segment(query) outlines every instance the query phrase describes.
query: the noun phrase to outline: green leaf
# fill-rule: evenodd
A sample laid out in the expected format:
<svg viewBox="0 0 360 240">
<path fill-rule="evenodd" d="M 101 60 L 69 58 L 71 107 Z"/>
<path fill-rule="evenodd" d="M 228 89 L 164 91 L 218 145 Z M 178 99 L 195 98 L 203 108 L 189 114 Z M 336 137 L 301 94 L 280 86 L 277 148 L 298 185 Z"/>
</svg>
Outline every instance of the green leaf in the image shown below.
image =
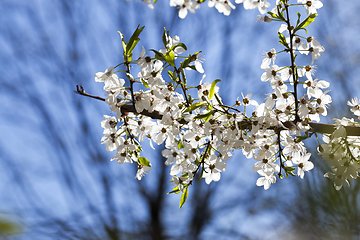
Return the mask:
<svg viewBox="0 0 360 240">
<path fill-rule="evenodd" d="M 165 61 L 171 65 L 171 66 L 175 67 L 175 55 L 173 50 L 168 51 L 165 55 Z"/>
<path fill-rule="evenodd" d="M 221 79 L 215 79 L 217 80 L 213 81 L 210 89 L 209 95 L 209 99 L 212 99 L 213 95 L 214 97 L 215 91 L 215 87 L 217 83 L 221 81 Z"/>
<path fill-rule="evenodd" d="M 142 79 L 141 80 L 141 81 L 144 87 L 149 88 L 150 88 L 147 82 Z"/>
<path fill-rule="evenodd" d="M 296 139 L 296 143 L 299 143 L 308 138 L 307 136 L 297 136 Z"/>
<path fill-rule="evenodd" d="M 139 29 L 140 25 L 139 24 L 137 28 L 131 37 L 130 38 L 128 43 L 126 47 L 126 55 L 128 56 L 132 55 L 132 52 L 136 46 L 140 39 L 139 38 L 140 33 L 142 32 L 145 26 L 144 26 L 140 28 Z M 130 58 L 129 61 L 131 60 Z"/>
<path fill-rule="evenodd" d="M 284 170 L 287 172 L 291 172 L 295 170 L 295 168 L 291 167 L 284 167 Z"/>
<path fill-rule="evenodd" d="M 152 50 L 155 54 L 155 58 L 161 61 L 166 61 L 165 57 L 162 53 L 157 51 L 153 49 L 150 49 L 151 52 Z"/>
<path fill-rule="evenodd" d="M 195 103 L 185 109 L 185 112 L 190 112 L 207 104 L 207 103 L 202 102 L 199 102 Z"/>
<path fill-rule="evenodd" d="M 180 176 L 182 178 L 188 178 L 188 173 L 185 173 Z M 186 186 L 188 186 L 188 184 L 183 185 Z"/>
<path fill-rule="evenodd" d="M 279 19 L 278 15 L 275 14 L 275 13 L 268 11 L 270 12 L 267 12 L 272 18 Z"/>
<path fill-rule="evenodd" d="M 184 68 L 181 68 L 180 70 L 182 79 L 184 84 L 186 84 L 186 80 L 187 82 L 186 77 L 184 70 Z"/>
<path fill-rule="evenodd" d="M 297 176 L 293 173 L 295 169 L 296 168 L 290 167 L 284 167 L 285 172 L 286 176 L 285 178 L 287 178 L 289 174 L 293 176 Z"/>
<path fill-rule="evenodd" d="M 178 148 L 179 150 L 183 148 L 185 148 L 185 146 L 180 140 L 178 143 Z"/>
<path fill-rule="evenodd" d="M 184 68 L 188 67 L 192 59 L 192 57 L 190 54 L 181 64 L 182 67 Z"/>
<path fill-rule="evenodd" d="M 298 17 L 296 26 L 298 26 L 300 22 L 301 16 L 301 15 L 298 11 L 297 13 Z"/>
<path fill-rule="evenodd" d="M 186 187 L 183 192 L 181 196 L 180 204 L 179 209 L 181 208 L 186 201 L 188 196 L 188 187 Z"/>
<path fill-rule="evenodd" d="M 0 237 L 6 237 L 3 239 L 10 239 L 10 235 L 13 235 L 18 234 L 22 232 L 22 228 L 20 224 L 10 221 L 9 220 L 0 218 Z"/>
<path fill-rule="evenodd" d="M 120 35 L 122 43 L 124 55 L 124 59 L 125 59 L 126 45 L 124 38 L 124 36 L 119 30 L 118 32 Z"/>
<path fill-rule="evenodd" d="M 174 187 L 173 190 L 174 191 L 171 191 L 168 193 L 167 194 L 175 193 L 176 194 L 180 193 L 180 191 L 178 187 Z"/>
<path fill-rule="evenodd" d="M 283 12 L 285 8 L 283 8 L 280 12 L 280 5 L 277 5 L 277 7 L 278 19 L 283 20 L 281 21 L 286 21 L 284 17 Z"/>
<path fill-rule="evenodd" d="M 169 36 L 169 31 L 166 31 L 165 26 L 164 28 L 164 32 L 162 38 L 163 43 L 166 48 L 167 43 L 168 45 L 168 40 L 167 36 Z"/>
<path fill-rule="evenodd" d="M 184 48 L 186 51 L 187 49 L 187 48 L 185 44 L 183 43 L 179 43 L 179 44 L 172 46 L 170 50 L 175 50 L 175 48 L 180 46 Z"/>
<path fill-rule="evenodd" d="M 153 4 L 155 4 L 157 1 L 158 0 L 153 0 Z"/>
<path fill-rule="evenodd" d="M 306 28 L 305 30 L 304 28 L 306 27 L 312 23 L 315 19 L 317 15 L 317 13 L 312 13 L 314 14 L 311 14 L 302 22 L 298 25 L 296 27 L 294 30 L 294 33 L 301 29 L 303 29 L 306 31 L 307 34 Z"/>
<path fill-rule="evenodd" d="M 280 43 L 287 48 L 288 48 L 288 44 L 287 44 L 285 36 L 281 33 L 278 32 L 279 38 L 280 39 L 279 43 Z"/>
<path fill-rule="evenodd" d="M 139 157 L 138 160 L 138 162 L 144 166 L 151 167 L 151 163 L 150 162 L 147 158 L 143 157 Z"/>
<path fill-rule="evenodd" d="M 205 114 L 201 114 L 194 117 L 194 119 L 204 119 L 206 123 L 208 121 L 210 117 L 214 114 L 214 111 L 211 111 Z"/>
<path fill-rule="evenodd" d="M 167 71 L 168 74 L 171 79 L 174 80 L 176 80 L 176 78 L 174 79 L 174 73 L 173 72 L 169 70 L 170 71 Z"/>
</svg>

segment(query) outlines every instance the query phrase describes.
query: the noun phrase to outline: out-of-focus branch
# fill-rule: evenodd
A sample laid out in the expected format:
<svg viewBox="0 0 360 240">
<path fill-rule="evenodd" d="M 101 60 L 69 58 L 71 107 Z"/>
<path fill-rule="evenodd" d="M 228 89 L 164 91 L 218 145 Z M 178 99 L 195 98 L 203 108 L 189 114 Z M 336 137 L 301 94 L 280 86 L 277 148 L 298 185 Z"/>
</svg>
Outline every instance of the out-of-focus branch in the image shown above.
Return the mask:
<svg viewBox="0 0 360 240">
<path fill-rule="evenodd" d="M 309 131 L 323 134 L 325 133 L 330 134 L 334 131 L 336 126 L 331 124 L 327 124 L 311 122 L 308 122 L 312 129 Z M 85 92 L 85 89 L 80 85 L 76 85 L 77 90 L 73 91 L 78 94 L 96 99 L 103 101 L 105 101 L 105 99 L 101 97 L 92 95 Z M 350 126 L 346 126 L 347 136 L 360 136 L 360 127 Z M 143 110 L 140 114 L 150 117 L 153 119 L 162 119 L 163 116 L 157 111 L 149 112 L 147 110 Z M 121 112 L 125 114 L 125 113 L 130 112 L 137 113 L 133 105 L 121 105 Z M 243 129 L 251 129 L 251 123 L 247 121 L 243 121 L 238 124 Z M 287 127 L 279 130 L 286 130 L 286 128 L 290 129 L 294 127 L 294 123 L 291 121 L 283 122 L 283 126 Z M 186 125 L 186 120 L 182 119 L 178 122 Z M 275 128 L 270 128 L 273 129 Z"/>
</svg>

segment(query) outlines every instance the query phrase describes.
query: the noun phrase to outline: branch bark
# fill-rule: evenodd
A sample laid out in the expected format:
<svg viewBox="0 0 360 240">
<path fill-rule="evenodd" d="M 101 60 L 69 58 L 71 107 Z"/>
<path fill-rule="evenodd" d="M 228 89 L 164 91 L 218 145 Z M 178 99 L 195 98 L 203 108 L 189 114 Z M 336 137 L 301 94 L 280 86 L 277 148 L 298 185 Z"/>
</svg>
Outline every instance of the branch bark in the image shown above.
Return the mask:
<svg viewBox="0 0 360 240">
<path fill-rule="evenodd" d="M 322 134 L 327 133 L 325 134 L 330 134 L 334 131 L 336 126 L 331 124 L 327 124 L 311 122 L 308 122 L 312 129 L 311 132 L 314 132 Z M 76 85 L 77 90 L 74 90 L 75 93 L 92 98 L 103 101 L 105 101 L 105 99 L 101 97 L 92 95 L 85 92 L 85 89 L 80 85 Z M 345 129 L 346 127 L 347 136 L 360 136 L 360 127 L 350 126 L 346 126 Z M 146 110 L 143 110 L 140 114 L 146 116 L 147 116 L 153 119 L 162 119 L 162 115 L 158 112 L 156 111 L 150 112 Z M 132 105 L 125 105 L 121 106 L 121 112 L 125 114 L 129 112 L 136 113 L 135 107 Z M 243 121 L 239 124 L 245 129 L 250 129 L 251 125 L 249 122 Z M 293 123 L 292 121 L 288 121 L 283 123 L 284 126 L 288 128 L 292 128 L 293 127 Z M 186 120 L 182 119 L 178 123 L 185 124 L 186 124 Z"/>
</svg>

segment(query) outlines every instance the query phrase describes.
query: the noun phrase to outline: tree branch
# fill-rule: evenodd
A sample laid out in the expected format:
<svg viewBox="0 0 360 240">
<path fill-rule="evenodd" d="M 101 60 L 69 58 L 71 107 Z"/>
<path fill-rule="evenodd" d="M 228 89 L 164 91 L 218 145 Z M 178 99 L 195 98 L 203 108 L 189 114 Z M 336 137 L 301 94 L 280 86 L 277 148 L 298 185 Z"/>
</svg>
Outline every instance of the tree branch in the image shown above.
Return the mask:
<svg viewBox="0 0 360 240">
<path fill-rule="evenodd" d="M 334 131 L 336 126 L 331 124 L 327 124 L 311 122 L 308 122 L 312 129 L 309 131 L 323 134 L 325 133 L 330 134 Z M 80 85 L 76 85 L 76 90 L 73 91 L 76 93 L 88 97 L 103 101 L 105 101 L 105 99 L 101 97 L 92 95 L 85 92 L 85 89 Z M 348 136 L 360 136 L 360 127 L 350 126 L 346 126 L 345 128 Z M 150 112 L 144 109 L 140 114 L 149 117 L 153 119 L 162 119 L 163 116 L 157 111 Z M 133 105 L 121 105 L 121 112 L 124 114 L 129 113 L 127 112 L 137 113 Z M 246 121 L 243 121 L 238 124 L 244 129 L 250 129 L 252 124 Z M 286 128 L 290 129 L 294 127 L 293 121 L 288 121 L 283 123 Z M 182 124 L 188 123 L 183 119 L 177 121 Z M 281 130 L 286 130 L 285 128 Z M 270 128 L 273 129 L 275 128 Z"/>
</svg>

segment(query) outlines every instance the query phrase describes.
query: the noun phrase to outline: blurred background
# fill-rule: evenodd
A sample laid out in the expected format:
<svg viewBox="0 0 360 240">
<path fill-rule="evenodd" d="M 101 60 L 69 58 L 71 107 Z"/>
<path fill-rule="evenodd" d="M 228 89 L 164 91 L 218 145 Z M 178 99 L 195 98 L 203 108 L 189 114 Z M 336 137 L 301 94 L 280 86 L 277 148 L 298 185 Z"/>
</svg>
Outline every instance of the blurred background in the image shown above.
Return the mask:
<svg viewBox="0 0 360 240">
<path fill-rule="evenodd" d="M 330 167 L 316 156 L 316 141 L 307 141 L 315 167 L 304 179 L 292 178 L 279 180 L 266 191 L 254 184 L 259 175 L 251 170 L 255 160 L 244 158 L 241 152 L 235 152 L 219 182 L 206 185 L 203 180 L 191 186 L 188 200 L 181 210 L 177 209 L 181 195 L 165 195 L 172 190 L 168 168 L 162 163 L 161 146 L 154 150 L 146 150 L 145 156 L 152 162 L 153 168 L 142 181 L 135 180 L 135 164 L 120 165 L 109 161 L 114 153 L 105 151 L 105 146 L 99 143 L 103 133 L 100 124 L 103 114 L 111 114 L 106 103 L 74 94 L 75 84 L 82 84 L 87 92 L 104 98 L 103 85 L 94 81 L 94 74 L 122 62 L 122 48 L 118 30 L 128 39 L 139 24 L 145 27 L 136 53 L 140 53 L 142 45 L 147 49 L 162 49 L 161 37 L 164 27 L 188 46 L 188 53 L 202 52 L 206 77 L 204 81 L 223 80 L 218 86 L 224 102 L 230 104 L 243 94 L 252 93 L 252 98 L 261 103 L 271 88 L 260 80 L 262 55 L 274 47 L 278 51 L 282 50 L 277 38 L 278 23 L 257 23 L 258 10 L 245 11 L 241 4 L 227 17 L 204 5 L 194 14 L 189 13 L 184 21 L 178 18 L 176 9 L 170 7 L 168 1 L 158 1 L 153 11 L 140 1 L 106 0 L 0 0 L 0 239 L 189 239 L 360 239 L 360 183 L 353 181 L 350 188 L 335 191 L 331 182 L 322 176 Z M 327 0 L 314 23 L 308 27 L 309 34 L 315 36 L 326 49 L 322 57 L 315 62 L 317 69 L 314 77 L 329 81 L 333 103 L 329 109 L 329 116 L 321 120 L 325 123 L 331 123 L 333 117 L 351 116 L 345 101 L 355 96 L 360 97 L 360 27 L 360 2 Z M 193 85 L 197 85 L 203 75 L 195 73 L 188 76 Z M 289 63 L 286 54 L 279 56 L 275 63 L 281 66 Z M 303 63 L 311 62 L 309 55 Z"/>
</svg>

